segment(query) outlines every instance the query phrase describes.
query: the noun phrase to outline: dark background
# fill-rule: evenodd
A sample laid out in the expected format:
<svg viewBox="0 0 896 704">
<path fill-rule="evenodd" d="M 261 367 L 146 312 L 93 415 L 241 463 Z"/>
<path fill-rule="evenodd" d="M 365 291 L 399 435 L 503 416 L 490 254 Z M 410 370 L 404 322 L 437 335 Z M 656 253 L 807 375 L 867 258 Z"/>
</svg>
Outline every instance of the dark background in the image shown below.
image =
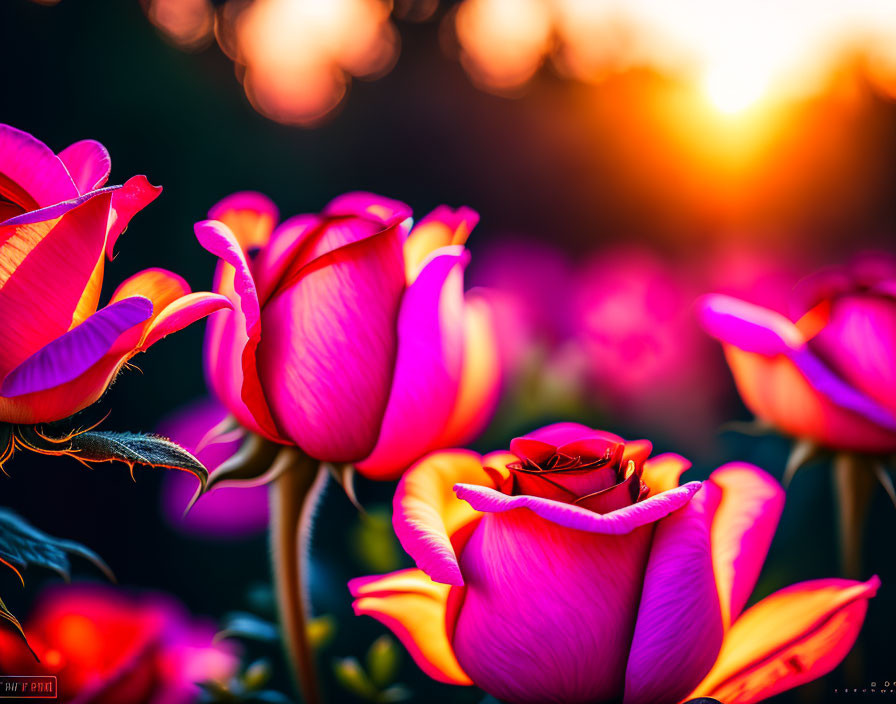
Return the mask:
<svg viewBox="0 0 896 704">
<path fill-rule="evenodd" d="M 3 61 L 0 120 L 31 132 L 56 150 L 88 136 L 103 141 L 113 157 L 112 184 L 141 172 L 165 189 L 160 198 L 134 219 L 106 276 L 107 293 L 126 276 L 151 265 L 182 273 L 197 290 L 210 287 L 214 261 L 194 240 L 192 226 L 216 200 L 235 190 L 256 189 L 271 195 L 285 215 L 319 209 L 332 195 L 361 188 L 404 200 L 420 215 L 440 203 L 471 205 L 483 215 L 470 248 L 502 233 L 545 238 L 575 254 L 610 242 L 640 242 L 680 258 L 695 257 L 724 238 L 749 238 L 830 259 L 865 244 L 886 244 L 896 224 L 896 109 L 865 86 L 859 73 L 847 79 L 854 97 L 823 96 L 791 107 L 782 126 L 766 134 L 749 164 L 733 169 L 709 157 L 713 139 L 730 139 L 685 122 L 674 127 L 644 107 L 653 93 L 670 89 L 670 80 L 647 72 L 629 74 L 597 87 L 564 81 L 545 70 L 519 99 L 500 98 L 475 89 L 457 61 L 440 50 L 438 22 L 399 25 L 403 46 L 396 68 L 377 82 L 354 81 L 347 99 L 329 122 L 312 130 L 279 125 L 256 113 L 244 97 L 231 63 L 215 46 L 193 55 L 169 46 L 150 25 L 136 0 L 67 0 L 52 8 L 20 0 L 0 1 L 0 55 Z M 245 608 L 248 589 L 267 580 L 267 549 L 264 537 L 226 543 L 198 539 L 175 531 L 159 517 L 160 473 L 138 469 L 133 483 L 125 466 L 103 464 L 89 472 L 72 460 L 17 454 L 0 479 L 1 500 L 44 531 L 83 542 L 103 555 L 125 587 L 172 592 L 196 613 L 218 618 L 230 609 Z M 152 431 L 165 413 L 205 394 L 200 355 L 203 326 L 197 323 L 135 360 L 144 373 L 125 372 L 95 411 L 96 419 L 112 409 L 106 428 Z M 833 698 L 833 687 L 896 680 L 896 574 L 892 536 L 896 534 L 896 511 L 878 491 L 868 527 L 867 574 L 879 573 L 884 586 L 870 607 L 859 646 L 847 667 L 778 701 L 822 701 Z M 821 463 L 798 475 L 755 597 L 800 580 L 838 575 L 836 525 L 829 470 Z M 344 580 L 370 571 L 352 556 L 344 525 L 355 520 L 352 507 L 337 491 L 330 491 L 323 507 L 315 543 L 315 609 L 336 615 L 339 633 L 320 659 L 332 700 L 352 700 L 334 686 L 326 663 L 334 656 L 361 655 L 382 629 L 376 622 L 351 616 Z M 687 478 L 702 478 L 724 460 L 753 461 L 780 477 L 788 445 L 784 439 L 718 435 L 707 427 L 707 445 Z M 416 693 L 416 701 L 480 701 L 479 692 L 432 684 L 406 657 L 401 679 Z M 49 574 L 31 569 L 23 591 L 12 575 L 0 574 L 3 599 L 21 617 Z M 389 502 L 392 486 L 363 484 L 360 498 L 369 505 Z M 510 439 L 507 423 L 481 443 L 485 449 L 503 446 Z M 748 418 L 731 388 L 723 418 Z M 630 438 L 645 432 L 604 419 L 605 426 Z M 657 450 L 680 450 L 672 438 L 662 439 Z M 77 565 L 78 577 L 95 578 L 88 565 Z M 281 663 L 277 683 L 286 686 Z"/>
</svg>

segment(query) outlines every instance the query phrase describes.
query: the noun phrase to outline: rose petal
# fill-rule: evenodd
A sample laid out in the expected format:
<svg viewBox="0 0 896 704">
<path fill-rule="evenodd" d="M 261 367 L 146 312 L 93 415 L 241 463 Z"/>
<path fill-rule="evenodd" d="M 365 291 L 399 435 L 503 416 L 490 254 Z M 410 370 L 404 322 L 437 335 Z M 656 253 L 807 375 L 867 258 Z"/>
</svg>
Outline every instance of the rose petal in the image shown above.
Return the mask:
<svg viewBox="0 0 896 704">
<path fill-rule="evenodd" d="M 319 459 L 341 462 L 358 461 L 369 455 L 375 444 L 389 395 L 396 355 L 396 324 L 404 283 L 401 235 L 395 227 L 332 251 L 305 267 L 300 275 L 268 302 L 263 311 L 264 334 L 258 348 L 258 370 L 279 427 L 308 454 Z"/>
<path fill-rule="evenodd" d="M 392 480 L 429 449 L 453 411 L 461 373 L 463 338 L 463 270 L 468 260 L 467 251 L 460 247 L 444 248 L 440 255 L 432 259 L 403 296 L 398 316 L 398 346 L 391 391 L 376 446 L 368 457 L 356 466 L 367 477 Z"/>
<path fill-rule="evenodd" d="M 722 643 L 723 627 L 710 550 L 710 538 L 705 507 L 694 500 L 657 523 L 645 574 L 635 629 L 626 670 L 624 704 L 648 704 L 661 701 L 680 701 L 700 682 L 713 666 Z"/>
<path fill-rule="evenodd" d="M 0 373 L 6 373 L 32 354 L 69 329 L 82 296 L 94 271 L 105 241 L 111 194 L 105 193 L 83 201 L 57 218 L 26 225 L 0 225 L 0 323 L 4 331 L 4 343 L 0 348 Z"/>
<path fill-rule="evenodd" d="M 450 450 L 431 454 L 421 460 L 403 475 L 395 494 L 393 504 L 393 528 L 404 549 L 414 560 L 418 567 L 435 581 L 458 586 L 464 584 L 451 538 L 454 534 L 477 519 L 479 514 L 466 502 L 457 498 L 452 488 L 456 482 L 492 484 L 477 454 L 466 450 Z"/>
<path fill-rule="evenodd" d="M 533 496 L 508 496 L 488 487 L 459 483 L 454 486 L 457 497 L 467 502 L 478 511 L 488 513 L 505 512 L 520 508 L 527 508 L 543 518 L 559 525 L 588 532 L 612 535 L 624 535 L 643 525 L 654 522 L 686 504 L 701 487 L 701 482 L 692 482 L 607 514 L 597 514 L 577 506 Z"/>
<path fill-rule="evenodd" d="M 279 219 L 279 212 L 272 200 L 263 194 L 251 191 L 245 191 L 232 194 L 224 198 L 211 208 L 208 214 L 208 219 L 221 221 L 231 230 L 243 251 L 247 252 L 253 248 L 266 246 Z"/>
<path fill-rule="evenodd" d="M 841 662 L 853 645 L 864 620 L 868 600 L 876 594 L 880 581 L 875 577 L 865 583 L 839 579 L 824 579 L 800 583 L 776 592 L 744 612 L 726 635 L 717 663 L 706 678 L 690 696 L 709 696 L 730 704 L 751 704 L 815 679 L 829 672 Z"/>
<path fill-rule="evenodd" d="M 419 569 L 407 569 L 377 577 L 356 578 L 347 583 L 354 599 L 353 608 L 356 615 L 369 615 L 386 625 L 399 639 L 423 671 L 435 680 L 449 684 L 468 685 L 473 683 L 458 664 L 448 637 L 446 626 L 448 596 L 451 588 L 447 585 L 434 583 Z"/>
<path fill-rule="evenodd" d="M 744 463 L 732 463 L 715 470 L 705 484 L 703 493 L 695 499 L 705 503 L 711 520 L 710 530 L 713 564 L 725 628 L 737 618 L 752 592 L 772 541 L 784 504 L 784 493 L 779 483 L 772 477 L 757 467 Z"/>
<path fill-rule="evenodd" d="M 106 248 L 107 256 L 111 261 L 114 257 L 114 248 L 118 238 L 128 225 L 133 216 L 153 201 L 160 195 L 162 188 L 158 186 L 153 186 L 143 174 L 133 177 L 119 187 L 111 189 L 112 198 L 108 237 Z"/>
<path fill-rule="evenodd" d="M 105 147 L 97 141 L 88 139 L 76 142 L 61 151 L 58 155 L 71 177 L 79 193 L 83 194 L 96 189 L 104 185 L 108 179 L 111 169 L 111 158 Z"/>
<path fill-rule="evenodd" d="M 432 253 L 444 246 L 465 244 L 470 233 L 480 219 L 475 211 L 465 207 L 454 210 L 443 205 L 424 217 L 411 231 L 404 245 L 407 279 L 409 284 L 415 279 Z"/>
<path fill-rule="evenodd" d="M 650 496 L 665 492 L 678 486 L 681 474 L 691 467 L 691 462 L 685 458 L 674 453 L 664 453 L 648 459 L 643 464 L 642 482 L 650 489 Z"/>
<path fill-rule="evenodd" d="M 464 329 L 465 340 L 460 383 L 451 416 L 445 423 L 441 433 L 432 443 L 431 449 L 446 447 L 464 446 L 478 435 L 486 426 L 491 418 L 498 403 L 502 380 L 502 372 L 499 348 L 490 304 L 480 296 L 471 292 L 466 295 Z"/>
<path fill-rule="evenodd" d="M 769 356 L 786 352 L 804 345 L 804 338 L 792 322 L 778 313 L 726 295 L 713 294 L 702 297 L 697 304 L 698 315 L 703 326 L 709 334 L 723 342 L 734 345 L 743 350 Z"/>
<path fill-rule="evenodd" d="M 47 146 L 29 134 L 8 125 L 0 124 L 0 196 L 7 198 L 28 211 L 76 198 L 79 192 L 62 162 Z"/>
<path fill-rule="evenodd" d="M 460 564 L 466 585 L 452 640 L 459 664 L 478 686 L 501 701 L 583 703 L 617 700 L 622 695 L 625 663 L 633 631 L 643 573 L 647 560 L 652 532 L 650 526 L 613 536 L 569 529 L 526 510 L 484 515 L 461 553 Z"/>
<path fill-rule="evenodd" d="M 35 353 L 10 372 L 3 381 L 0 393 L 6 397 L 14 397 L 45 390 L 73 380 L 85 372 L 106 354 L 121 334 L 132 327 L 149 319 L 153 311 L 152 301 L 142 297 L 132 297 L 113 303 L 94 314 L 84 322 L 53 341 Z"/>
</svg>

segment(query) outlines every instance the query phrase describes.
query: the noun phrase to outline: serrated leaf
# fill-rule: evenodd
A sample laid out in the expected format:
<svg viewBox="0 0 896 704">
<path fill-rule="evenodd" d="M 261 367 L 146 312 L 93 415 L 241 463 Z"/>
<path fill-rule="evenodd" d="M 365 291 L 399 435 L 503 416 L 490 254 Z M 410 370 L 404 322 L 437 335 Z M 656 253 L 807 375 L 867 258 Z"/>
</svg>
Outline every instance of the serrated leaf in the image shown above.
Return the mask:
<svg viewBox="0 0 896 704">
<path fill-rule="evenodd" d="M 108 566 L 95 552 L 76 542 L 53 537 L 35 528 L 10 510 L 0 508 L 0 561 L 4 562 L 17 571 L 33 565 L 53 570 L 66 580 L 70 579 L 70 566 L 68 555 L 73 554 L 88 560 L 104 573 L 110 580 L 114 581 L 114 576 Z"/>
<path fill-rule="evenodd" d="M 381 689 L 391 684 L 397 673 L 400 663 L 400 655 L 393 639 L 388 635 L 382 635 L 369 648 L 366 657 L 367 671 L 371 681 L 377 688 Z"/>
<path fill-rule="evenodd" d="M 110 461 L 121 461 L 130 465 L 137 464 L 153 467 L 176 469 L 193 473 L 204 487 L 208 479 L 208 472 L 201 462 L 186 450 L 175 443 L 161 436 L 124 432 L 90 431 L 75 436 L 71 440 L 72 453 L 76 453 L 79 459 L 89 462 Z"/>
<path fill-rule="evenodd" d="M 37 426 L 17 425 L 14 430 L 17 443 L 22 447 L 42 454 L 70 456 L 84 464 L 119 461 L 129 465 L 132 478 L 134 464 L 180 470 L 192 473 L 204 488 L 208 479 L 208 470 L 192 454 L 169 439 L 157 435 L 126 432 L 98 431 L 93 430 L 75 431 L 60 437 L 44 434 Z"/>
</svg>

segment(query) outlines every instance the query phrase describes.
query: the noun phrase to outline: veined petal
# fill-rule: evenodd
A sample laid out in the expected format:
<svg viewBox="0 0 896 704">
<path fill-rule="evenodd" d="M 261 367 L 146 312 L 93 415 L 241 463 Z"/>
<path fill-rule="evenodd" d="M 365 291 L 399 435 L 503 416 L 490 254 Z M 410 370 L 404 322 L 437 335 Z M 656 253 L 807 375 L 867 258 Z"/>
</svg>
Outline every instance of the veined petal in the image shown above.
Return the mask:
<svg viewBox="0 0 896 704">
<path fill-rule="evenodd" d="M 349 589 L 355 599 L 353 606 L 356 615 L 369 615 L 381 622 L 396 635 L 422 670 L 435 680 L 449 684 L 472 685 L 471 681 L 458 664 L 449 639 L 446 625 L 448 597 L 451 587 L 433 582 L 420 569 L 407 569 L 377 577 L 355 578 L 348 583 Z"/>
<path fill-rule="evenodd" d="M 216 291 L 230 298 L 234 310 L 215 313 L 210 319 L 206 337 L 206 371 L 212 386 L 219 397 L 246 427 L 256 430 L 270 439 L 279 440 L 281 436 L 262 390 L 255 362 L 255 353 L 261 334 L 261 313 L 255 283 L 244 252 L 232 231 L 221 221 L 209 220 L 195 224 L 196 236 L 204 248 L 221 259 L 216 274 Z"/>
<path fill-rule="evenodd" d="M 146 324 L 145 320 L 122 332 L 106 353 L 89 368 L 75 378 L 52 388 L 11 398 L 0 397 L 0 418 L 4 422 L 30 424 L 54 421 L 69 417 L 97 401 L 129 358 L 137 351 L 136 347 L 142 336 Z"/>
<path fill-rule="evenodd" d="M 149 299 L 153 302 L 153 308 L 156 315 L 166 306 L 181 297 L 190 293 L 191 289 L 184 278 L 163 268 L 149 268 L 133 275 L 120 284 L 111 297 L 111 303 L 134 296 L 142 296 Z"/>
<path fill-rule="evenodd" d="M 79 193 L 63 163 L 46 145 L 29 134 L 8 125 L 0 124 L 0 195 L 16 204 L 26 211 L 32 210 L 75 198 Z"/>
<path fill-rule="evenodd" d="M 111 211 L 109 219 L 106 252 L 108 257 L 111 261 L 114 256 L 114 248 L 118 238 L 128 225 L 133 216 L 158 197 L 162 190 L 161 186 L 153 186 L 144 175 L 139 175 L 131 178 L 121 186 L 111 189 L 112 195 Z"/>
<path fill-rule="evenodd" d="M 710 539 L 705 506 L 694 500 L 657 523 L 645 574 L 636 624 L 626 670 L 624 704 L 649 704 L 662 701 L 680 701 L 700 682 L 714 665 L 722 643 L 723 627 L 710 550 Z"/>
<path fill-rule="evenodd" d="M 227 196 L 210 209 L 208 216 L 209 220 L 217 220 L 222 222 L 231 230 L 243 251 L 247 252 L 253 248 L 266 246 L 279 219 L 279 212 L 272 200 L 260 192 L 244 191 Z"/>
<path fill-rule="evenodd" d="M 83 194 L 103 186 L 108 179 L 111 169 L 111 158 L 105 147 L 97 141 L 88 139 L 75 142 L 60 152 L 58 156 L 67 170 L 79 193 Z"/>
<path fill-rule="evenodd" d="M 56 218 L 29 224 L 0 224 L 0 323 L 4 332 L 4 343 L 0 348 L 0 372 L 4 375 L 39 349 L 69 330 L 80 301 L 94 271 L 105 242 L 111 194 L 104 193 L 85 200 Z"/>
<path fill-rule="evenodd" d="M 35 353 L 14 369 L 6 376 L 0 388 L 0 395 L 7 397 L 16 397 L 52 388 L 73 380 L 85 372 L 105 355 L 123 332 L 149 319 L 153 311 L 152 301 L 142 297 L 132 297 L 112 304 L 92 315 L 84 322 L 53 341 Z"/>
<path fill-rule="evenodd" d="M 714 471 L 704 486 L 704 490 L 695 500 L 706 504 L 707 515 L 711 517 L 710 533 L 713 564 L 725 628 L 734 622 L 746 603 L 755 585 L 773 538 L 784 504 L 784 492 L 776 480 L 759 468 L 745 463 L 730 463 Z"/>
<path fill-rule="evenodd" d="M 404 203 L 371 193 L 358 191 L 344 194 L 333 199 L 323 210 L 323 215 L 330 217 L 338 217 L 351 216 L 371 218 L 386 226 L 391 226 L 407 219 L 412 215 L 411 209 Z"/>
<path fill-rule="evenodd" d="M 464 450 L 448 450 L 427 455 L 404 474 L 396 490 L 393 503 L 393 528 L 404 549 L 415 561 L 417 566 L 437 582 L 459 586 L 464 584 L 451 536 L 478 518 L 479 514 L 468 503 L 457 498 L 452 488 L 458 482 L 491 486 L 492 482 L 483 467 L 478 454 Z"/>
<path fill-rule="evenodd" d="M 491 418 L 499 399 L 502 381 L 501 359 L 491 306 L 485 298 L 469 292 L 466 297 L 464 316 L 464 332 L 465 336 L 462 369 L 458 390 L 451 415 L 444 425 L 440 435 L 433 441 L 431 448 L 463 446 L 483 430 Z"/>
<path fill-rule="evenodd" d="M 786 352 L 801 347 L 805 341 L 803 336 L 792 322 L 778 313 L 726 295 L 712 294 L 701 298 L 697 305 L 698 314 L 702 324 L 709 334 L 723 342 L 734 345 L 743 350 L 769 356 Z"/>
<path fill-rule="evenodd" d="M 268 300 L 297 254 L 321 223 L 321 216 L 305 214 L 288 218 L 274 230 L 267 245 L 259 252 L 257 258 L 252 264 L 253 273 L 257 280 L 259 299 L 262 304 Z"/>
<path fill-rule="evenodd" d="M 241 309 L 246 319 L 247 333 L 251 336 L 255 328 L 259 323 L 260 309 L 255 284 L 244 252 L 234 233 L 222 222 L 215 220 L 207 220 L 196 223 L 194 229 L 198 240 L 205 249 L 233 268 L 232 287 L 239 300 Z M 219 283 L 216 287 L 216 292 L 227 293 Z"/>
<path fill-rule="evenodd" d="M 826 579 L 804 582 L 778 591 L 744 612 L 726 635 L 716 664 L 705 679 L 690 696 L 709 696 L 730 704 L 751 704 L 815 679 L 829 672 L 841 662 L 853 645 L 864 620 L 868 600 L 875 595 L 880 583 L 876 576 L 864 583 L 840 579 Z"/>
<path fill-rule="evenodd" d="M 650 489 L 650 496 L 665 492 L 678 486 L 681 474 L 688 470 L 691 466 L 691 462 L 685 458 L 674 453 L 664 453 L 648 459 L 643 464 L 642 482 Z"/>
<path fill-rule="evenodd" d="M 641 586 L 650 548 L 653 527 L 646 525 L 622 535 L 605 535 L 568 528 L 525 510 L 483 515 L 459 556 L 465 584 L 451 642 L 461 667 L 477 685 L 501 701 L 538 704 L 548 702 L 571 704 L 618 701 L 623 695 L 625 664 L 635 625 Z"/>
<path fill-rule="evenodd" d="M 682 486 L 606 514 L 598 514 L 578 506 L 539 497 L 523 495 L 508 496 L 486 486 L 478 486 L 459 482 L 454 487 L 457 497 L 467 502 L 478 511 L 488 513 L 504 512 L 522 508 L 528 509 L 545 519 L 559 525 L 588 532 L 612 535 L 624 535 L 643 525 L 657 521 L 688 503 L 701 486 L 701 482 L 691 482 Z"/>
<path fill-rule="evenodd" d="M 145 350 L 166 336 L 180 330 L 197 321 L 219 310 L 233 308 L 229 299 L 221 295 L 208 292 L 194 292 L 186 295 L 171 303 L 154 316 L 140 344 L 140 351 Z"/>
<path fill-rule="evenodd" d="M 395 226 L 372 236 L 339 248 L 313 260 L 289 286 L 282 286 L 262 311 L 264 334 L 257 349 L 258 370 L 278 427 L 308 454 L 318 459 L 342 462 L 358 461 L 369 455 L 375 445 L 391 385 L 397 349 L 396 324 L 404 283 L 400 233 Z"/>
<path fill-rule="evenodd" d="M 469 208 L 464 207 L 454 210 L 444 205 L 437 208 L 421 220 L 411 231 L 404 245 L 407 278 L 409 285 L 423 268 L 425 262 L 431 254 L 441 247 L 452 245 L 464 245 L 470 233 L 479 220 L 479 214 Z"/>
<path fill-rule="evenodd" d="M 364 475 L 377 479 L 393 479 L 429 449 L 447 421 L 453 410 L 461 374 L 463 339 L 463 270 L 469 257 L 463 248 L 457 247 L 445 250 L 430 262 L 414 283 L 404 293 L 398 315 L 398 347 L 390 394 L 377 443 L 370 455 L 356 466 Z"/>
</svg>

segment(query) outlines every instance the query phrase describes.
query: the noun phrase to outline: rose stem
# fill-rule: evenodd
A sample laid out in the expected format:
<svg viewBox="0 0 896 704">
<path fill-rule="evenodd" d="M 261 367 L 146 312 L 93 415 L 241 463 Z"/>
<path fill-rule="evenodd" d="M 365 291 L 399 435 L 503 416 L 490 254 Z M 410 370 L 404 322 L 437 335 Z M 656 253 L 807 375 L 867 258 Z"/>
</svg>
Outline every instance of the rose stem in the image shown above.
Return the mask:
<svg viewBox="0 0 896 704">
<path fill-rule="evenodd" d="M 296 450 L 294 462 L 270 484 L 270 537 L 273 575 L 281 627 L 282 638 L 288 661 L 292 663 L 299 690 L 306 704 L 318 704 L 321 700 L 312 646 L 308 637 L 308 596 L 304 571 L 310 542 L 310 526 L 315 506 L 328 476 L 316 461 Z"/>
</svg>

